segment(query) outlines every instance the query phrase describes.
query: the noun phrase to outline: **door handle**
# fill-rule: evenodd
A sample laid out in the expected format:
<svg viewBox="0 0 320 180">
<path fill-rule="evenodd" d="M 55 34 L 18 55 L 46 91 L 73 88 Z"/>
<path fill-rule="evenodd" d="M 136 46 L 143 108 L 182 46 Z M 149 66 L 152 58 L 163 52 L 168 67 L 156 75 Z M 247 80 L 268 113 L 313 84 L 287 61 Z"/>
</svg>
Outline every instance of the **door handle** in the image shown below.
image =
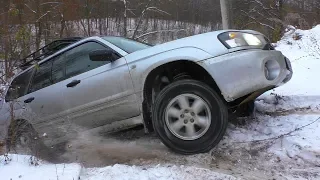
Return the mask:
<svg viewBox="0 0 320 180">
<path fill-rule="evenodd" d="M 30 103 L 36 98 L 33 97 L 31 97 L 27 99 L 23 102 L 26 103 Z"/>
<path fill-rule="evenodd" d="M 77 85 L 82 81 L 80 80 L 73 80 L 72 82 L 66 85 L 68 88 L 73 87 Z"/>
</svg>

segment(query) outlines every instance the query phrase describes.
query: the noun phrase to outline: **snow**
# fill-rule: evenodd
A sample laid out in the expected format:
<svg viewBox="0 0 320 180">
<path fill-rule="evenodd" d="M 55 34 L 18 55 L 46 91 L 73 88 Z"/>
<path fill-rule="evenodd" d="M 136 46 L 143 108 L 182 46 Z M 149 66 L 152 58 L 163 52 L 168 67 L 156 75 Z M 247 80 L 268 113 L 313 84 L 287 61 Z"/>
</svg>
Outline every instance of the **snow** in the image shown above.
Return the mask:
<svg viewBox="0 0 320 180">
<path fill-rule="evenodd" d="M 320 109 L 320 88 L 318 79 L 320 76 L 320 72 L 318 69 L 320 66 L 320 27 L 319 25 L 310 30 L 297 30 L 293 33 L 293 27 L 277 44 L 277 50 L 282 51 L 284 55 L 288 57 L 291 61 L 294 73 L 292 80 L 282 86 L 268 92 L 259 97 L 255 104 L 258 112 L 256 118 L 243 127 L 239 127 L 231 126 L 228 131 L 226 140 L 228 144 L 237 143 L 255 143 L 253 142 L 265 143 L 272 142 L 267 151 L 275 155 L 283 160 L 292 160 L 296 162 L 308 163 L 320 166 Z M 292 36 L 296 33 L 303 35 L 301 40 L 293 40 Z"/>
<path fill-rule="evenodd" d="M 215 172 L 202 168 L 180 166 L 180 167 L 169 165 L 145 166 L 131 166 L 118 164 L 101 168 L 86 168 L 82 167 L 78 164 L 49 164 L 40 160 L 36 161 L 37 160 L 30 161 L 31 156 L 21 155 L 9 154 L 10 161 L 5 164 L 5 157 L 0 155 L 0 169 L 1 179 L 6 180 L 56 180 L 54 179 L 63 180 L 75 180 L 79 179 L 92 180 L 104 180 L 108 179 L 117 180 L 150 180 L 154 179 L 165 180 L 174 180 L 178 179 L 191 180 L 201 179 L 216 180 L 236 180 L 236 177 Z M 30 162 L 38 162 L 38 165 L 31 164 Z"/>
<path fill-rule="evenodd" d="M 236 128 L 231 131 L 228 131 L 228 143 L 250 142 L 254 142 L 263 141 L 268 143 L 272 141 L 272 146 L 267 150 L 271 153 L 284 160 L 288 159 L 294 159 L 296 162 L 299 158 L 308 163 L 311 163 L 316 165 L 320 165 L 320 159 L 315 157 L 320 156 L 320 133 L 318 130 L 320 127 L 320 115 L 290 114 L 292 115 L 272 117 L 265 115 L 259 116 L 256 121 L 250 123 L 250 125 L 242 128 Z M 317 122 L 306 127 L 301 129 L 299 128 L 305 126 L 317 120 Z"/>
<path fill-rule="evenodd" d="M 233 147 L 237 147 L 244 152 L 259 144 L 266 149 L 259 149 L 259 153 L 265 153 L 277 159 L 267 159 L 259 156 L 261 163 L 271 161 L 270 168 L 274 166 L 274 161 L 280 160 L 286 162 L 286 166 L 291 166 L 291 164 L 310 164 L 314 167 L 320 166 L 320 87 L 318 83 L 320 60 L 320 26 L 317 26 L 312 29 L 304 31 L 290 27 L 288 31 L 282 39 L 277 43 L 277 50 L 279 50 L 291 60 L 294 73 L 291 81 L 284 85 L 275 89 L 265 93 L 257 99 L 256 104 L 257 112 L 254 118 L 249 118 L 245 119 L 246 123 L 240 126 L 230 124 L 225 138 L 219 146 Z M 178 166 L 170 164 L 135 166 L 129 165 L 117 164 L 100 168 L 85 168 L 77 164 L 52 164 L 40 161 L 38 166 L 30 165 L 30 156 L 18 155 L 10 155 L 11 159 L 9 163 L 4 164 L 4 156 L 0 156 L 0 169 L 1 179 L 43 180 L 50 179 L 68 180 L 73 179 L 98 180 L 107 179 L 142 179 L 226 179 L 237 179 L 232 176 L 193 166 Z M 301 34 L 302 40 L 293 40 L 292 36 L 296 33 Z M 293 177 L 289 179 L 306 179 L 308 178 Z"/>
<path fill-rule="evenodd" d="M 201 180 L 203 179 L 214 180 L 232 180 L 237 178 L 233 178 L 235 177 L 214 172 L 207 169 L 191 167 L 187 167 L 181 166 L 180 167 L 174 166 L 162 166 L 158 165 L 154 167 L 149 168 L 132 166 L 122 165 L 113 165 L 115 166 L 110 166 L 103 168 L 99 168 L 87 169 L 83 176 L 81 178 L 88 180 L 103 180 L 107 179 L 118 180 L 147 180 L 151 179 L 158 180 L 176 180 L 174 179 L 193 180 L 197 179 Z"/>
<path fill-rule="evenodd" d="M 281 95 L 292 95 L 315 96 L 320 96 L 320 86 L 315 82 L 318 82 L 320 62 L 320 24 L 314 28 L 310 30 L 302 31 L 304 30 L 296 30 L 296 33 L 303 35 L 301 40 L 296 41 L 292 39 L 292 35 L 285 36 L 282 40 L 277 43 L 277 50 L 283 51 L 281 52 L 290 59 L 294 72 L 292 80 L 288 82 L 285 86 L 280 87 L 276 89 L 276 92 Z M 292 43 L 292 45 L 287 45 L 288 41 Z"/>
<path fill-rule="evenodd" d="M 32 165 L 30 162 L 37 162 L 33 160 L 31 161 L 30 156 L 22 155 L 9 155 L 10 161 L 4 164 L 5 160 L 4 156 L 0 156 L 0 169 L 1 179 L 6 180 L 18 180 L 16 179 L 23 180 L 57 180 L 55 179 L 64 180 L 70 180 L 74 179 L 74 180 L 78 179 L 81 169 L 80 165 L 76 164 L 69 164 L 65 165 L 61 164 L 48 164 L 39 160 L 39 165 Z"/>
</svg>

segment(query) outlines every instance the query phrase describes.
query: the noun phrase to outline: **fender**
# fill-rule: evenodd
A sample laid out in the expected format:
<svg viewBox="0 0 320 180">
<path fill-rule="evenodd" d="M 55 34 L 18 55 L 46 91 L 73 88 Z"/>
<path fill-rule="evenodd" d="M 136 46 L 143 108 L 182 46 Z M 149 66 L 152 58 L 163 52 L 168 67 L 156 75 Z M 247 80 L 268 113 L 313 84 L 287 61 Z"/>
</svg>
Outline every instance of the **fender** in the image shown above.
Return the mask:
<svg viewBox="0 0 320 180">
<path fill-rule="evenodd" d="M 182 60 L 186 60 L 196 62 L 203 60 L 208 59 L 212 57 L 212 55 L 198 48 L 192 47 L 183 47 L 185 48 L 180 48 L 167 51 L 163 53 L 158 54 L 154 56 L 151 56 L 134 61 L 128 64 L 129 69 L 132 77 L 133 85 L 134 83 L 135 92 L 139 97 L 140 100 L 143 101 L 143 91 L 145 84 L 145 82 L 147 78 L 151 71 L 162 65 L 172 62 Z"/>
</svg>

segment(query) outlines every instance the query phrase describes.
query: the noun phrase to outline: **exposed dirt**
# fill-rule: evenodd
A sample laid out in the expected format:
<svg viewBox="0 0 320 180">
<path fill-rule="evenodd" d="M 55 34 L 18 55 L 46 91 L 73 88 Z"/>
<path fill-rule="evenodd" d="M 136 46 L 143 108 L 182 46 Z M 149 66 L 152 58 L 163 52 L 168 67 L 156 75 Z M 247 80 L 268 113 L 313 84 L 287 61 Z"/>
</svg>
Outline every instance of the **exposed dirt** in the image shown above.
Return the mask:
<svg viewBox="0 0 320 180">
<path fill-rule="evenodd" d="M 318 113 L 320 116 L 320 111 L 318 110 L 312 110 L 311 107 L 305 107 L 301 108 L 296 108 L 288 110 L 284 110 L 278 109 L 277 111 L 273 112 L 260 112 L 260 113 L 271 116 L 271 117 L 282 116 L 286 116 L 291 114 L 295 114 L 302 115 L 306 114 L 310 115 L 313 114 L 317 115 Z"/>
</svg>

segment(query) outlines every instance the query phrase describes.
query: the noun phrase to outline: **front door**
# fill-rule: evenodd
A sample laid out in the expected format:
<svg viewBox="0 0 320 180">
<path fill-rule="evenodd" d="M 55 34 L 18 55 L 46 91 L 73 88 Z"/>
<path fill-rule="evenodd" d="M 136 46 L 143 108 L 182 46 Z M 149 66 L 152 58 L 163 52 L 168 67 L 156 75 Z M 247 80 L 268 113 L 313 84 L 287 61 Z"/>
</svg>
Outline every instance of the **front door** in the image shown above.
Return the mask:
<svg viewBox="0 0 320 180">
<path fill-rule="evenodd" d="M 53 62 L 53 70 L 59 69 L 64 71 L 65 80 L 61 82 L 63 84 L 62 88 L 67 117 L 72 120 L 73 124 L 77 125 L 81 128 L 93 128 L 108 124 L 112 122 L 138 116 L 140 112 L 136 96 L 134 92 L 133 84 L 131 78 L 125 59 L 119 56 L 112 59 L 100 62 L 95 62 L 90 60 L 89 55 L 91 51 L 110 48 L 99 42 L 91 41 L 82 44 L 64 53 L 63 62 Z M 61 63 L 65 64 L 62 67 Z"/>
</svg>

